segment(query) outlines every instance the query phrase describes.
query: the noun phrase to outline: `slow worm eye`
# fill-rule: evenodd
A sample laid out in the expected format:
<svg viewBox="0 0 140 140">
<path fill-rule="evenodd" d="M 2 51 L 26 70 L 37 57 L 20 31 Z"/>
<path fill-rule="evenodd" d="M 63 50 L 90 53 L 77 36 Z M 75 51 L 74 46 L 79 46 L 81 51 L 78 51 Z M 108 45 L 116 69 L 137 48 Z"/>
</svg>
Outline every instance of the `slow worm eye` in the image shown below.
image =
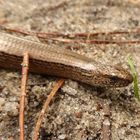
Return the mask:
<svg viewBox="0 0 140 140">
<path fill-rule="evenodd" d="M 116 81 L 117 82 L 118 81 L 118 77 L 114 76 L 113 76 L 109 78 L 111 79 L 111 80 L 115 82 Z"/>
</svg>

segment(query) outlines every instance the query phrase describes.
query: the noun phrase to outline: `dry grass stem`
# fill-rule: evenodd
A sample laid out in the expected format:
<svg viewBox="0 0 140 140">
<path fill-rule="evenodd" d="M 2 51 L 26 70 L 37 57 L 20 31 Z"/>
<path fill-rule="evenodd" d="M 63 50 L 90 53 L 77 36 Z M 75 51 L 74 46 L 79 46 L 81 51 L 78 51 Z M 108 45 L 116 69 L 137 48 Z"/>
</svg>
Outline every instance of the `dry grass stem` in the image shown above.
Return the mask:
<svg viewBox="0 0 140 140">
<path fill-rule="evenodd" d="M 28 75 L 29 61 L 29 57 L 28 53 L 25 53 L 24 56 L 22 66 L 22 72 L 21 87 L 21 91 L 20 106 L 20 111 L 19 118 L 20 132 L 20 140 L 24 140 L 24 112 L 25 104 L 26 90 L 27 81 Z"/>
<path fill-rule="evenodd" d="M 110 114 L 111 116 L 110 109 L 110 105 L 106 103 L 103 104 L 103 105 L 104 119 L 102 129 L 102 140 L 110 140 L 111 138 L 110 137 L 110 132 L 111 134 L 110 130 L 111 132 L 110 125 Z"/>
<path fill-rule="evenodd" d="M 44 104 L 42 109 L 39 115 L 35 128 L 33 138 L 33 140 L 38 140 L 39 132 L 41 125 L 43 119 L 46 111 L 48 110 L 49 104 L 56 93 L 61 86 L 63 85 L 64 81 L 65 80 L 61 79 L 60 80 L 56 82 L 53 88 L 46 101 Z"/>
</svg>

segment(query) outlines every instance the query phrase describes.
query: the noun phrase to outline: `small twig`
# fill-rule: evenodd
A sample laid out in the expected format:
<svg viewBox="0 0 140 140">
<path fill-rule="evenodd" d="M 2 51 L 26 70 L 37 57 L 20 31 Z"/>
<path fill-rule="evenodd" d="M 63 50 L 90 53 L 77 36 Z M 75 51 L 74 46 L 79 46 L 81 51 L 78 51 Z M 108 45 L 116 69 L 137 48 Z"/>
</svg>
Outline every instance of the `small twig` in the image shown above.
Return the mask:
<svg viewBox="0 0 140 140">
<path fill-rule="evenodd" d="M 117 30 L 119 31 L 104 32 L 99 32 L 91 33 L 90 34 L 91 37 L 101 35 L 112 35 L 125 34 L 130 34 L 131 33 L 136 34 L 140 33 L 140 30 L 138 29 L 134 30 L 126 31 L 121 31 Z M 75 35 L 74 33 L 74 37 L 88 37 L 86 36 L 90 33 L 76 33 Z"/>
<path fill-rule="evenodd" d="M 49 104 L 54 96 L 58 90 L 62 85 L 64 82 L 64 81 L 65 80 L 61 79 L 56 83 L 55 83 L 54 87 L 51 92 L 43 106 L 43 107 L 40 113 L 34 130 L 33 140 L 38 140 L 39 132 L 41 125 L 42 121 L 46 111 L 48 110 Z"/>
<path fill-rule="evenodd" d="M 36 37 L 47 39 L 45 38 L 59 37 L 66 37 L 67 35 L 61 33 L 55 32 L 46 33 L 48 32 L 42 32 L 30 31 L 18 28 L 12 28 L 1 25 L 0 24 L 0 29 L 7 32 L 14 33 L 19 33 L 23 35 L 38 36 Z"/>
<path fill-rule="evenodd" d="M 110 109 L 110 105 L 108 103 L 104 103 L 103 105 L 104 119 L 102 129 L 102 140 L 110 140 L 110 132 L 111 134 L 110 130 L 111 132 L 110 128 L 111 124 L 110 123 L 110 114 L 111 116 Z"/>
<path fill-rule="evenodd" d="M 139 34 L 140 32 L 140 28 L 132 29 L 128 31 L 127 30 L 121 31 L 119 30 L 107 32 L 103 32 L 87 33 L 80 33 L 70 34 L 66 34 L 55 32 L 49 32 L 51 33 L 45 32 L 41 32 L 31 31 L 27 31 L 22 29 L 16 28 L 12 28 L 1 25 L 0 24 L 0 29 L 12 32 L 15 32 L 20 33 L 26 35 L 37 35 L 35 36 L 43 38 L 56 37 L 62 37 L 69 38 L 73 39 L 72 38 L 80 37 L 84 38 L 83 37 L 87 39 L 87 38 L 89 35 L 90 33 L 90 37 L 92 37 L 100 35 L 117 35 L 121 34 L 119 35 L 126 34 Z"/>
<path fill-rule="evenodd" d="M 112 40 L 114 41 L 108 40 L 75 40 L 71 39 L 57 38 L 51 38 L 52 40 L 61 42 L 66 43 L 79 43 L 94 44 L 140 44 L 140 40 L 132 40 L 120 41 Z"/>
<path fill-rule="evenodd" d="M 25 101 L 26 91 L 27 79 L 28 75 L 29 61 L 29 57 L 28 53 L 25 53 L 24 56 L 22 66 L 22 72 L 21 87 L 21 91 L 20 106 L 20 111 L 19 118 L 20 132 L 20 140 L 24 140 L 24 111 Z"/>
<path fill-rule="evenodd" d="M 127 40 L 123 41 L 119 40 L 121 41 L 115 40 L 106 40 L 96 39 L 92 40 L 94 39 L 89 39 L 90 36 L 90 38 L 98 35 L 110 35 L 125 34 L 129 34 L 131 33 L 136 34 L 140 33 L 140 29 L 139 28 L 134 30 L 128 31 L 119 31 L 105 32 L 89 33 L 84 33 L 68 34 L 59 33 L 51 32 L 53 33 L 41 32 L 27 31 L 20 29 L 9 28 L 4 26 L 1 26 L 0 24 L 0 29 L 10 32 L 14 32 L 26 35 L 37 36 L 39 38 L 45 39 L 49 39 L 55 41 L 66 43 L 77 43 L 94 44 L 117 44 L 121 45 L 126 44 L 140 44 L 140 40 Z M 77 39 L 77 37 L 81 37 L 81 39 Z M 63 37 L 61 38 L 58 37 Z"/>
</svg>

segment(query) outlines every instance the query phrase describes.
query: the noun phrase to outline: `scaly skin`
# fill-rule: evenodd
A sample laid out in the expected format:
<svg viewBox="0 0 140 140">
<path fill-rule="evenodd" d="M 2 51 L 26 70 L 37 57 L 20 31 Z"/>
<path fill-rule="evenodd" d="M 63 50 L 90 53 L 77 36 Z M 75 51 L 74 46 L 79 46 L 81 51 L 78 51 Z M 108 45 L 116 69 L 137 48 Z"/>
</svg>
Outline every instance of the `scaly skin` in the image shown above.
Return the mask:
<svg viewBox="0 0 140 140">
<path fill-rule="evenodd" d="M 16 69 L 20 69 L 23 55 L 24 52 L 28 52 L 30 57 L 30 62 L 29 69 L 30 71 L 35 73 L 52 75 L 65 78 L 69 78 L 75 80 L 95 86 L 108 87 L 122 87 L 126 86 L 132 82 L 133 80 L 132 75 L 126 70 L 122 68 L 119 68 L 108 65 L 104 65 L 84 56 L 74 53 L 68 50 L 57 48 L 50 48 L 45 44 L 40 43 L 33 41 L 32 41 L 11 35 L 4 33 L 0 32 L 0 66 L 6 68 Z"/>
</svg>

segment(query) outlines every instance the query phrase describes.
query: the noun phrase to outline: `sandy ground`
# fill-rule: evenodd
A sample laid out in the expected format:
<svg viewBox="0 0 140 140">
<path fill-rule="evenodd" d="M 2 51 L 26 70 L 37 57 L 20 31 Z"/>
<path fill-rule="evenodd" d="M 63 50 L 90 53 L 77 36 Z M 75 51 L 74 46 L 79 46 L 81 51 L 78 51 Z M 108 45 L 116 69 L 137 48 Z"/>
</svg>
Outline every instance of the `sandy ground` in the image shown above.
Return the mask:
<svg viewBox="0 0 140 140">
<path fill-rule="evenodd" d="M 103 111 L 101 104 L 105 102 L 110 104 L 111 108 L 111 140 L 140 140 L 140 105 L 134 96 L 132 85 L 125 88 L 117 89 L 108 89 L 101 91 L 94 88 L 94 87 L 79 83 L 69 79 L 66 80 L 64 85 L 58 93 L 45 116 L 42 126 L 40 139 L 45 140 L 97 140 L 101 139 L 102 127 L 102 123 L 104 118 Z M 6 26 L 34 31 L 71 33 L 78 33 L 85 32 L 89 33 L 94 32 L 101 32 L 119 30 L 126 30 L 138 28 L 140 24 L 140 2 L 131 0 L 107 0 L 70 0 L 40 0 L 36 1 L 32 0 L 0 0 L 0 23 L 2 23 Z M 20 90 L 21 74 L 20 72 L 0 69 L 0 140 L 6 140 L 11 136 L 15 140 L 19 140 L 19 127 L 18 118 Z M 140 57 L 140 45 L 136 44 L 130 45 L 88 45 L 80 44 L 78 50 L 69 45 L 57 44 L 58 47 L 70 47 L 71 50 L 94 59 L 94 60 L 103 62 L 106 64 L 111 64 L 113 65 L 118 64 L 129 70 L 127 59 L 129 53 L 133 58 L 140 78 L 140 65 L 139 61 Z M 25 115 L 25 121 L 26 139 L 31 139 L 36 120 L 44 102 L 51 90 L 55 82 L 59 78 L 48 76 L 29 74 L 27 104 Z M 140 38 L 140 34 L 134 35 L 129 34 L 127 35 L 122 35 L 116 36 L 118 40 L 128 39 L 131 40 L 135 40 Z M 101 35 L 100 39 L 105 39 L 105 37 Z M 27 37 L 33 39 L 38 39 L 31 37 Z"/>
</svg>

